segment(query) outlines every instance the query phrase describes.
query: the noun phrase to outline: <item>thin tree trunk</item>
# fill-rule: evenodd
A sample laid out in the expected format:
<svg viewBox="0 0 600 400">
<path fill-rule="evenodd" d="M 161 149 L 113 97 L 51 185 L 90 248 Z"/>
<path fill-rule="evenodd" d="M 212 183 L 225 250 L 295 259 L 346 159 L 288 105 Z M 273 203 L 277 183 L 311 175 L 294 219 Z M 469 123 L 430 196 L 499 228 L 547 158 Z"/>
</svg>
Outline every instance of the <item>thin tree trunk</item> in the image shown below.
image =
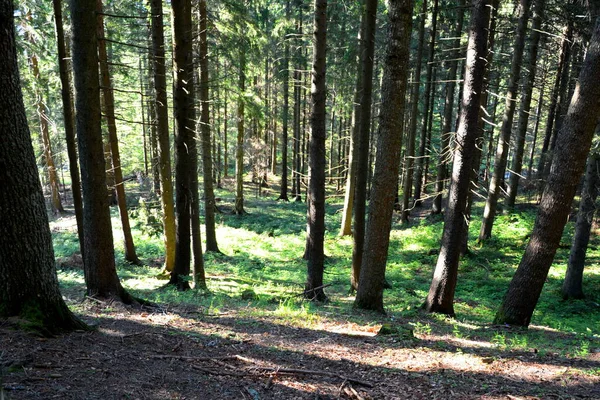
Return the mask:
<svg viewBox="0 0 600 400">
<path fill-rule="evenodd" d="M 167 91 L 166 86 L 165 47 L 164 34 L 162 0 L 151 0 L 151 23 L 152 35 L 154 85 L 156 98 L 154 102 L 155 116 L 155 122 L 158 140 L 161 203 L 163 214 L 163 220 L 165 255 L 164 270 L 170 273 L 173 269 L 175 264 L 176 232 L 175 217 L 170 149 L 170 141 Z"/>
<path fill-rule="evenodd" d="M 289 201 L 288 194 L 288 127 L 289 105 L 289 62 L 290 52 L 289 37 L 286 33 L 284 40 L 284 56 L 282 68 L 283 74 L 283 92 L 284 102 L 283 106 L 282 137 L 281 145 L 282 149 L 282 167 L 280 193 L 278 200 Z M 290 0 L 286 0 L 286 19 L 290 20 Z"/>
<path fill-rule="evenodd" d="M 360 281 L 354 307 L 365 309 L 371 309 L 383 312 L 383 291 L 385 284 L 385 272 L 396 187 L 389 183 L 396 180 L 398 176 L 401 156 L 403 119 L 405 110 L 405 94 L 407 86 L 408 64 L 402 61 L 409 59 L 409 45 L 411 33 L 411 21 L 413 6 L 413 0 L 390 0 L 388 12 L 389 17 L 388 44 L 384 64 L 380 119 L 375 167 L 366 235 L 364 256 L 362 262 Z"/>
<path fill-rule="evenodd" d="M 202 158 L 204 178 L 203 181 L 205 209 L 206 252 L 220 252 L 218 246 L 216 237 L 215 218 L 216 205 L 214 192 L 213 169 L 213 157 L 211 147 L 211 130 L 209 110 L 209 84 L 207 26 L 207 19 L 206 0 L 199 0 L 198 4 L 199 12 L 199 46 L 200 92 L 199 90 L 201 110 L 200 126 L 202 149 Z"/>
<path fill-rule="evenodd" d="M 403 223 L 407 223 L 410 212 L 410 199 L 412 194 L 414 155 L 415 157 L 415 146 L 418 116 L 418 107 L 420 95 L 421 77 L 421 71 L 422 57 L 424 46 L 425 23 L 427 18 L 427 0 L 423 0 L 422 10 L 420 20 L 418 36 L 417 52 L 415 58 L 415 67 L 414 84 L 411 99 L 411 115 L 409 131 L 407 142 L 407 148 L 405 153 L 404 162 L 403 192 L 402 213 L 401 219 Z"/>
<path fill-rule="evenodd" d="M 438 164 L 436 183 L 436 195 L 433 202 L 432 209 L 432 214 L 440 214 L 442 210 L 442 201 L 444 186 L 448 173 L 448 163 L 451 153 L 450 145 L 451 131 L 453 126 L 454 98 L 458 66 L 458 60 L 460 56 L 460 40 L 463 28 L 465 0 L 459 0 L 456 21 L 456 26 L 453 35 L 454 39 L 451 45 L 453 50 L 449 55 L 450 63 L 447 78 L 445 103 L 444 108 L 443 125 L 441 135 L 440 160 Z"/>
<path fill-rule="evenodd" d="M 235 214 L 240 215 L 245 214 L 244 205 L 243 183 L 244 171 L 244 159 L 243 155 L 244 145 L 244 121 L 245 105 L 244 100 L 246 65 L 246 52 L 245 54 L 244 44 L 241 44 L 239 51 L 240 62 L 239 73 L 239 88 L 240 94 L 238 99 L 237 120 L 237 125 L 238 131 L 237 135 L 236 156 L 236 183 Z"/>
<path fill-rule="evenodd" d="M 464 212 L 470 187 L 472 162 L 475 151 L 475 141 L 478 135 L 479 126 L 478 122 L 480 105 L 484 84 L 488 39 L 488 30 L 490 18 L 490 5 L 489 0 L 473 0 L 468 44 L 461 113 L 459 119 L 459 126 L 456 136 L 456 149 L 454 155 L 453 168 L 443 232 L 441 248 L 430 288 L 424 307 L 429 312 L 435 312 L 454 316 L 453 302 L 462 243 L 462 237 L 467 233 L 464 221 Z"/>
<path fill-rule="evenodd" d="M 596 116 L 600 115 L 600 37 L 600 18 L 596 18 L 593 33 L 579 78 L 579 89 L 573 97 L 558 136 L 554 160 L 542 198 L 539 210 L 530 240 L 493 323 L 525 326 L 529 325 L 551 265 L 554 259 L 579 181 L 591 144 L 597 122 Z"/>
<path fill-rule="evenodd" d="M 71 178 L 71 190 L 73 199 L 80 249 L 83 258 L 84 253 L 83 226 L 82 222 L 83 218 L 83 210 L 80 175 L 77 155 L 73 109 L 73 100 L 71 94 L 71 84 L 69 74 L 69 67 L 66 60 L 71 58 L 67 55 L 65 41 L 62 17 L 62 7 L 61 0 L 53 0 L 53 8 L 55 16 L 55 24 L 56 30 L 59 65 L 59 70 L 61 82 L 61 96 L 63 104 L 63 115 L 67 152 L 69 160 L 69 170 Z"/>
<path fill-rule="evenodd" d="M 600 157 L 598 153 L 594 152 L 589 156 L 586 169 L 584 186 L 582 190 L 574 236 L 571 248 L 568 265 L 564 281 L 562 287 L 562 293 L 563 299 L 581 299 L 585 298 L 582 285 L 586 254 L 590 237 L 592 225 L 596 209 L 596 201 L 598 194 L 600 179 Z"/>
<path fill-rule="evenodd" d="M 520 8 L 519 21 L 515 41 L 510 74 L 508 85 L 504 115 L 494 165 L 494 172 L 491 179 L 480 232 L 479 237 L 480 242 L 490 238 L 492 234 L 492 230 L 497 210 L 497 205 L 500 194 L 501 184 L 503 181 L 507 163 L 510 138 L 512 133 L 512 128 L 517 99 L 517 93 L 525 42 L 525 35 L 529 16 L 530 4 L 530 0 L 520 0 Z"/>
<path fill-rule="evenodd" d="M 416 169 L 414 181 L 414 205 L 417 207 L 421 206 L 421 195 L 423 184 L 423 176 L 425 157 L 429 157 L 426 151 L 428 143 L 428 129 L 429 113 L 434 111 L 429 108 L 430 99 L 432 95 L 433 60 L 434 58 L 437 28 L 438 0 L 434 0 L 432 14 L 432 25 L 430 31 L 429 53 L 428 57 L 426 78 L 424 96 L 424 105 L 423 122 L 421 132 L 419 152 L 416 162 Z"/>
<path fill-rule="evenodd" d="M 114 97 L 111 79 L 108 68 L 108 62 L 105 37 L 104 24 L 102 13 L 102 0 L 97 0 L 98 12 L 97 26 L 98 44 L 98 48 L 103 96 L 104 110 L 108 131 L 111 154 L 112 166 L 115 179 L 115 188 L 117 195 L 117 199 L 124 238 L 124 242 L 125 260 L 130 263 L 140 265 L 141 263 L 137 256 L 131 230 L 126 200 L 117 133 L 114 107 Z"/>
</svg>

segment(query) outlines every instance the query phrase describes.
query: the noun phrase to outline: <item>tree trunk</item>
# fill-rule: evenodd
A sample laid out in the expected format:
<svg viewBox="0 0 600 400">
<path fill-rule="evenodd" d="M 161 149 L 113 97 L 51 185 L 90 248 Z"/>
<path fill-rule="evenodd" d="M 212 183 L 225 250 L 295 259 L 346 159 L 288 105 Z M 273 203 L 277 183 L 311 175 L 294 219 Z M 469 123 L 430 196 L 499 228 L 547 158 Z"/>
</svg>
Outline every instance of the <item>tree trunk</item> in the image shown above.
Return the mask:
<svg viewBox="0 0 600 400">
<path fill-rule="evenodd" d="M 209 81 L 208 58 L 207 25 L 207 19 L 206 0 L 199 0 L 199 50 L 200 86 L 200 101 L 201 109 L 200 126 L 202 150 L 202 157 L 204 180 L 203 178 L 205 210 L 206 248 L 206 252 L 220 252 L 217 243 L 215 225 L 215 215 L 216 207 L 213 183 L 213 165 L 211 144 L 211 130 L 209 110 Z"/>
<path fill-rule="evenodd" d="M 378 0 L 365 0 L 364 19 L 364 45 L 362 49 L 363 53 L 361 57 L 362 67 L 362 91 L 359 105 L 361 106 L 358 140 L 358 157 L 354 198 L 354 219 L 353 242 L 351 288 L 355 291 L 358 287 L 363 254 L 365 230 L 366 191 L 367 187 L 369 144 L 373 82 L 376 21 Z"/>
<path fill-rule="evenodd" d="M 359 147 L 358 142 L 359 134 L 358 136 L 362 108 L 360 104 L 363 89 L 362 56 L 364 53 L 363 48 L 365 44 L 365 16 L 363 12 L 361 20 L 358 38 L 359 44 L 359 50 L 357 59 L 357 76 L 353 104 L 351 127 L 351 133 L 349 150 L 348 165 L 344 203 L 344 207 L 342 213 L 342 218 L 340 236 L 352 235 L 352 218 L 354 209 L 355 195 L 356 176 L 358 168 L 358 153 Z"/>
<path fill-rule="evenodd" d="M 448 171 L 448 161 L 452 152 L 449 146 L 452 133 L 451 131 L 453 126 L 454 98 L 458 66 L 458 60 L 460 56 L 460 40 L 463 28 L 464 16 L 465 0 L 459 0 L 458 5 L 455 30 L 453 34 L 454 39 L 451 45 L 452 51 L 449 55 L 449 69 L 447 74 L 446 95 L 444 109 L 443 125 L 441 135 L 440 158 L 438 165 L 436 183 L 436 195 L 433 202 L 432 209 L 432 214 L 440 214 L 442 210 L 442 200 L 445 180 L 447 179 Z"/>
<path fill-rule="evenodd" d="M 529 16 L 530 0 L 520 0 L 520 10 L 518 27 L 516 33 L 515 41 L 510 74 L 507 91 L 504 115 L 495 158 L 494 169 L 488 192 L 479 239 L 480 242 L 490 238 L 492 233 L 492 229 L 497 209 L 498 199 L 500 195 L 501 185 L 504 180 L 508 156 L 509 145 L 517 99 L 517 93 L 525 42 L 525 35 Z"/>
<path fill-rule="evenodd" d="M 73 36 L 73 62 L 76 97 L 76 117 L 80 164 L 82 173 L 84 245 L 84 272 L 88 295 L 104 298 L 117 298 L 127 303 L 133 300 L 121 285 L 116 272 L 112 231 L 108 198 L 106 194 L 106 170 L 103 155 L 101 124 L 100 88 L 99 83 L 97 41 L 97 2 L 70 1 Z"/>
<path fill-rule="evenodd" d="M 63 114 L 65 133 L 67 151 L 69 160 L 69 170 L 71 178 L 71 189 L 73 200 L 81 255 L 83 256 L 84 251 L 83 246 L 83 227 L 82 222 L 83 216 L 83 209 L 79 168 L 77 156 L 73 110 L 73 100 L 71 94 L 71 84 L 69 74 L 69 67 L 66 60 L 71 57 L 67 56 L 62 17 L 62 7 L 61 0 L 53 0 L 53 6 L 55 17 L 55 22 L 59 64 L 59 69 L 61 84 L 61 96 L 63 104 Z"/>
<path fill-rule="evenodd" d="M 512 208 L 515 204 L 523 161 L 526 135 L 529 119 L 533 91 L 533 87 L 535 82 L 537 58 L 541 34 L 540 34 L 545 2 L 544 0 L 536 0 L 532 25 L 531 30 L 531 40 L 528 63 L 526 69 L 528 73 L 523 90 L 521 107 L 519 113 L 519 120 L 517 130 L 517 137 L 515 147 L 511 173 L 509 178 L 508 195 L 506 202 L 507 207 Z"/>
<path fill-rule="evenodd" d="M 160 191 L 163 219 L 165 254 L 164 270 L 168 272 L 173 271 L 175 260 L 176 234 L 175 217 L 170 150 L 170 140 L 168 106 L 166 83 L 165 48 L 162 0 L 150 0 L 153 58 L 154 85 L 156 98 L 154 102 L 155 120 L 158 142 L 160 181 Z"/>
<path fill-rule="evenodd" d="M 296 58 L 297 59 L 296 68 L 294 71 L 294 125 L 293 129 L 294 133 L 294 152 L 293 156 L 294 164 L 294 184 L 295 190 L 293 190 L 295 201 L 300 202 L 302 201 L 301 190 L 301 164 L 300 143 L 300 126 L 301 86 L 301 65 L 302 47 L 299 43 L 299 49 Z M 302 37 L 303 33 L 302 24 L 302 13 L 300 7 L 300 14 L 298 18 L 297 27 L 299 37 Z"/>
<path fill-rule="evenodd" d="M 488 30 L 490 15 L 489 0 L 473 0 L 464 81 L 462 104 L 459 120 L 459 125 L 456 136 L 456 149 L 454 155 L 453 168 L 440 252 L 430 288 L 424 307 L 429 312 L 435 312 L 454 316 L 453 302 L 463 236 L 467 233 L 464 221 L 464 213 L 470 184 L 472 161 L 475 151 L 475 143 L 479 128 L 478 119 L 485 72 L 488 40 Z"/>
<path fill-rule="evenodd" d="M 236 183 L 235 214 L 240 215 L 245 214 L 244 205 L 243 185 L 244 169 L 244 120 L 245 104 L 244 99 L 246 71 L 246 55 L 244 47 L 242 43 L 239 50 L 240 54 L 239 81 L 239 89 L 240 93 L 238 98 L 237 123 L 238 132 L 237 134 L 236 157 Z"/>
<path fill-rule="evenodd" d="M 600 110 L 600 46 L 600 18 L 596 18 L 593 34 L 579 78 L 579 86 L 572 99 L 558 136 L 553 163 L 542 198 L 539 210 L 530 240 L 516 272 L 495 318 L 495 323 L 528 326 L 559 244 L 579 181 L 591 143 Z"/>
<path fill-rule="evenodd" d="M 124 238 L 124 244 L 125 260 L 131 264 L 142 265 L 137 256 L 131 230 L 127 209 L 125 192 L 116 126 L 113 89 L 108 67 L 108 62 L 105 37 L 104 24 L 102 13 L 102 0 L 97 0 L 98 12 L 97 22 L 98 48 L 98 53 L 102 85 L 104 113 L 106 119 L 111 153 L 112 167 L 115 179 L 115 188 L 117 195 L 117 199 Z"/>
<path fill-rule="evenodd" d="M 62 299 L 55 270 L 52 241 L 44 199 L 40 183 L 23 101 L 17 62 L 17 53 L 15 45 L 14 6 L 12 1 L 1 1 L 0 6 L 0 44 L 0 85 L 2 89 L 0 93 L 0 181 L 2 185 L 0 192 L 0 293 L 0 318 L 15 316 L 27 321 L 23 326 L 47 335 L 78 329 L 87 329 L 86 325 L 71 313 Z"/>
<path fill-rule="evenodd" d="M 418 157 L 416 161 L 416 169 L 414 181 L 414 206 L 421 206 L 421 198 L 423 183 L 423 174 L 425 157 L 429 157 L 426 151 L 427 145 L 429 113 L 434 111 L 429 106 L 432 93 L 433 60 L 434 58 L 437 28 L 438 0 L 434 0 L 432 14 L 432 25 L 430 31 L 429 53 L 428 57 L 426 78 L 424 96 L 424 109 Z"/>
<path fill-rule="evenodd" d="M 403 223 L 407 223 L 410 212 L 410 200 L 412 192 L 413 176 L 413 170 L 415 150 L 415 146 L 418 116 L 418 107 L 420 95 L 421 73 L 422 56 L 425 42 L 424 38 L 425 30 L 425 25 L 427 13 L 427 0 L 423 0 L 422 8 L 419 27 L 418 36 L 417 52 L 415 58 L 415 70 L 413 92 L 411 99 L 411 115 L 409 131 L 407 142 L 407 147 L 404 159 L 403 195 L 402 214 L 401 219 Z"/>
<path fill-rule="evenodd" d="M 190 234 L 191 230 L 191 211 L 194 198 L 193 176 L 198 174 L 193 158 L 195 154 L 194 119 L 194 104 L 193 91 L 194 85 L 192 39 L 191 0 L 172 0 L 172 23 L 174 46 L 173 62 L 174 78 L 174 92 L 173 96 L 175 123 L 175 145 L 176 227 L 176 241 L 175 264 L 169 283 L 175 285 L 180 291 L 189 289 L 187 278 L 190 274 L 191 254 Z"/>
<path fill-rule="evenodd" d="M 327 0 L 314 0 L 314 25 L 313 48 L 313 60 L 311 94 L 312 111 L 310 120 L 311 128 L 309 166 L 309 177 L 307 239 L 307 254 L 308 258 L 307 279 L 305 286 L 305 297 L 319 301 L 326 301 L 327 297 L 323 290 L 324 255 L 325 213 L 325 167 L 326 163 L 325 152 L 326 130 L 326 52 L 327 30 Z"/>
<path fill-rule="evenodd" d="M 396 189 L 395 185 L 389 185 L 398 178 L 402 142 L 402 130 L 405 107 L 405 94 L 407 86 L 408 64 L 403 61 L 409 59 L 409 45 L 411 33 L 411 21 L 413 6 L 413 0 L 390 0 L 388 9 L 389 21 L 387 48 L 384 63 L 380 119 L 375 167 L 373 179 L 364 253 L 355 307 L 363 309 L 370 309 L 383 312 L 383 291 L 385 283 L 385 272 Z"/>
<path fill-rule="evenodd" d="M 584 186 L 582 191 L 575 231 L 570 253 L 568 265 L 565 278 L 562 287 L 562 293 L 563 299 L 582 299 L 585 297 L 582 286 L 583 276 L 587 249 L 590 238 L 591 229 L 596 209 L 596 201 L 598 194 L 599 185 L 600 157 L 598 153 L 594 153 L 589 156 L 586 170 Z"/>
<path fill-rule="evenodd" d="M 282 135 L 281 145 L 282 149 L 282 166 L 281 179 L 280 194 L 277 200 L 289 201 L 288 194 L 288 127 L 289 105 L 289 66 L 290 48 L 289 41 L 290 39 L 287 32 L 284 39 L 284 56 L 282 68 L 283 92 L 284 102 L 283 106 Z M 286 19 L 290 20 L 290 0 L 286 0 Z"/>
</svg>

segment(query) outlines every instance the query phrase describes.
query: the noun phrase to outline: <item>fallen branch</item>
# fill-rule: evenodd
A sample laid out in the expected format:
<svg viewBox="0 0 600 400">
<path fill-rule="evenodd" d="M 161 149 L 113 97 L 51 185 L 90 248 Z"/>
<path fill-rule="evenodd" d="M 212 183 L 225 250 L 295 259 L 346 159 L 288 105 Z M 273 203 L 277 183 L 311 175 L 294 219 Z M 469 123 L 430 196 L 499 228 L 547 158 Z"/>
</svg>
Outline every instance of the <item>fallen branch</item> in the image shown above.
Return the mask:
<svg viewBox="0 0 600 400">
<path fill-rule="evenodd" d="M 330 283 L 330 284 L 321 285 L 321 286 L 306 290 L 305 290 L 301 293 L 295 295 L 294 297 L 306 296 L 308 294 L 312 292 L 314 295 L 316 291 L 322 289 L 332 286 L 333 284 Z"/>
<path fill-rule="evenodd" d="M 283 368 L 261 367 L 255 367 L 259 370 L 275 374 L 302 375 L 312 375 L 332 377 L 335 378 L 360 385 L 365 387 L 372 388 L 374 384 L 349 377 L 346 377 L 336 373 L 314 370 L 309 370 L 289 368 Z"/>
</svg>

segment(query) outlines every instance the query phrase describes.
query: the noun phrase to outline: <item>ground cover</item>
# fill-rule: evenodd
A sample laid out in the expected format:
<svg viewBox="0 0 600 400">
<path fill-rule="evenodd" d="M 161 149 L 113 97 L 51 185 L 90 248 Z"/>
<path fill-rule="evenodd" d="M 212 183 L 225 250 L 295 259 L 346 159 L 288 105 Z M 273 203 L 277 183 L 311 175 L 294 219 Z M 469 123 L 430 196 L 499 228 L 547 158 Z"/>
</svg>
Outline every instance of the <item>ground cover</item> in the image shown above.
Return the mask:
<svg viewBox="0 0 600 400">
<path fill-rule="evenodd" d="M 433 399 L 600 398 L 600 274 L 598 240 L 592 241 L 585 281 L 586 301 L 561 301 L 559 292 L 566 265 L 572 228 L 567 229 L 529 330 L 522 330 L 490 323 L 523 251 L 536 214 L 533 207 L 524 207 L 511 214 L 498 216 L 494 238 L 483 247 L 473 246 L 461 264 L 456 299 L 457 318 L 452 319 L 421 313 L 420 306 L 425 297 L 437 255 L 443 220 L 423 213 L 408 225 L 394 224 L 387 277 L 393 288 L 385 293 L 387 316 L 352 311 L 353 297 L 348 294 L 352 239 L 337 237 L 341 206 L 340 197 L 327 200 L 326 279 L 329 304 L 315 304 L 301 299 L 306 264 L 302 261 L 306 212 L 304 203 L 278 203 L 249 191 L 246 206 L 250 214 L 240 217 L 223 213 L 218 216 L 218 240 L 223 254 L 206 254 L 209 292 L 191 291 L 183 293 L 164 287 L 165 281 L 157 278 L 161 263 L 162 241 L 150 225 L 152 210 L 137 210 L 136 244 L 146 266 L 139 267 L 123 264 L 122 250 L 117 248 L 120 276 L 125 287 L 135 295 L 153 302 L 156 307 L 130 307 L 82 297 L 84 286 L 80 257 L 75 253 L 74 219 L 70 216 L 51 221 L 62 292 L 73 310 L 87 322 L 98 326 L 95 332 L 78 332 L 50 339 L 14 330 L 19 321 L 0 321 L 0 386 L 8 399 L 369 399 Z M 231 208 L 234 199 L 228 191 L 221 191 L 219 205 L 224 212 Z M 115 243 L 120 246 L 118 218 L 114 213 Z M 475 236 L 479 226 L 475 220 L 471 230 Z"/>
</svg>

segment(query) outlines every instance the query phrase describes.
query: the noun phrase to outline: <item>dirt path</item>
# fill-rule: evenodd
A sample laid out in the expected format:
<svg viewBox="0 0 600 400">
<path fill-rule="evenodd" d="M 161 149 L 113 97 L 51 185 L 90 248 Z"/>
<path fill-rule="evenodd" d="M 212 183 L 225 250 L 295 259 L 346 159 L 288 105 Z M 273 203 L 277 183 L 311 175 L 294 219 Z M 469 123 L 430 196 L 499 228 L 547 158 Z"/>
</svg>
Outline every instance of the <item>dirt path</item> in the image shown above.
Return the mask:
<svg viewBox="0 0 600 400">
<path fill-rule="evenodd" d="M 585 359 L 566 358 L 550 354 L 543 356 L 530 352 L 503 352 L 484 342 L 426 335 L 412 335 L 410 331 L 388 336 L 375 336 L 376 326 L 360 326 L 350 323 L 318 323 L 311 329 L 294 327 L 279 319 L 253 318 L 237 310 L 211 317 L 202 310 L 180 309 L 139 310 L 115 305 L 86 304 L 84 319 L 100 323 L 97 332 L 78 332 L 51 339 L 39 338 L 13 329 L 13 321 L 0 321 L 0 364 L 3 368 L 2 386 L 8 399 L 385 399 L 574 399 L 579 398 L 600 399 L 600 377 L 589 372 L 600 370 L 600 354 L 594 353 Z"/>
</svg>

